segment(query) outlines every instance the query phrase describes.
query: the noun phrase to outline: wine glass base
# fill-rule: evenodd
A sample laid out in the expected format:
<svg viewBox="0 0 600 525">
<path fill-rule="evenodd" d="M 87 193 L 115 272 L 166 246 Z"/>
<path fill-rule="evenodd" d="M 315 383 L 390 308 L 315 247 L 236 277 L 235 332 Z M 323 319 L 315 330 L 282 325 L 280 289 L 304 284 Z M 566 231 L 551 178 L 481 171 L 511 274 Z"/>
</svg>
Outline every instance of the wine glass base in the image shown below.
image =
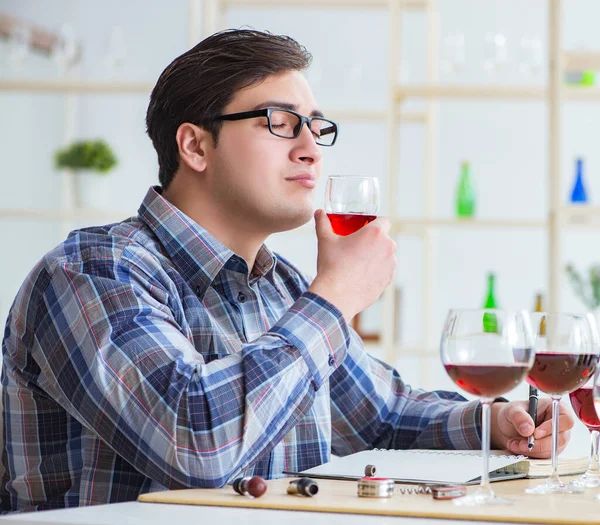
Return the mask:
<svg viewBox="0 0 600 525">
<path fill-rule="evenodd" d="M 525 493 L 530 494 L 538 495 L 553 494 L 569 494 L 584 493 L 584 487 L 572 484 L 566 485 L 562 483 L 558 484 L 550 484 L 544 483 L 533 487 L 529 487 L 525 489 Z"/>
<path fill-rule="evenodd" d="M 600 487 L 600 477 L 596 475 L 590 476 L 585 474 L 573 480 L 569 485 L 570 486 L 585 488 L 596 488 Z"/>
<path fill-rule="evenodd" d="M 452 500 L 454 505 L 461 506 L 495 505 L 511 505 L 515 503 L 514 500 L 498 496 L 492 491 L 479 491 L 479 490 L 471 494 L 458 498 Z"/>
</svg>

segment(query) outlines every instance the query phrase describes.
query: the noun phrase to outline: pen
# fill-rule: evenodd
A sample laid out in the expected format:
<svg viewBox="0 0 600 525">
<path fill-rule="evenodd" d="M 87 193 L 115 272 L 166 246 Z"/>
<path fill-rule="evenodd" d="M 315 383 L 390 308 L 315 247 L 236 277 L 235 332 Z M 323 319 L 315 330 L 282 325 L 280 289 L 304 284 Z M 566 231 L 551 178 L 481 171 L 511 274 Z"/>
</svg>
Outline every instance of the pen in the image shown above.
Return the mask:
<svg viewBox="0 0 600 525">
<path fill-rule="evenodd" d="M 529 388 L 529 407 L 528 412 L 533 420 L 534 426 L 535 431 L 535 427 L 537 418 L 538 392 L 537 388 L 530 385 Z M 533 434 L 528 437 L 528 448 L 531 450 L 534 446 L 534 436 Z"/>
</svg>

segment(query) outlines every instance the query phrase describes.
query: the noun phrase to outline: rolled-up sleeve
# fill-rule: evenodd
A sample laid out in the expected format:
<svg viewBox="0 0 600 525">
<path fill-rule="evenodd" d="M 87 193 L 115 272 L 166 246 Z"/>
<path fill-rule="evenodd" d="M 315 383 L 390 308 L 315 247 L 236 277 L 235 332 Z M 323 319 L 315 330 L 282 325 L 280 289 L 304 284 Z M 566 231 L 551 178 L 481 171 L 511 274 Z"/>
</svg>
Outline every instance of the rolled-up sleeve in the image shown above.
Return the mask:
<svg viewBox="0 0 600 525">
<path fill-rule="evenodd" d="M 478 401 L 470 402 L 457 393 L 445 391 L 426 391 L 412 388 L 404 382 L 394 368 L 368 355 L 362 347 L 362 342 L 355 332 L 351 330 L 351 340 L 345 360 L 330 378 L 332 414 L 332 449 L 335 454 L 344 455 L 366 449 L 375 448 L 405 449 L 410 448 L 445 449 L 476 449 L 481 447 L 481 433 L 480 429 L 481 411 Z"/>
</svg>

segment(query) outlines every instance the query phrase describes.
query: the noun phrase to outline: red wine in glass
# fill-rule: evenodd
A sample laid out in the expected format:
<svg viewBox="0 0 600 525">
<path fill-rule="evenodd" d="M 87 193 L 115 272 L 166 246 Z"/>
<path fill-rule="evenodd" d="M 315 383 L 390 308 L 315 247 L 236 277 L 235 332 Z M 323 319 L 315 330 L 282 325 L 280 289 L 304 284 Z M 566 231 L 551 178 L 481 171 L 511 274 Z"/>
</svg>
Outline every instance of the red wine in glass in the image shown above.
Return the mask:
<svg viewBox="0 0 600 525">
<path fill-rule="evenodd" d="M 506 364 L 481 365 L 445 364 L 446 371 L 452 380 L 462 389 L 474 395 L 486 398 L 496 398 L 515 388 L 525 377 L 530 368 L 525 365 Z"/>
<path fill-rule="evenodd" d="M 570 392 L 587 383 L 595 371 L 598 359 L 598 354 L 560 353 L 542 353 L 536 353 L 534 363 L 527 379 L 530 383 L 546 394 L 553 395 L 559 395 Z"/>
<path fill-rule="evenodd" d="M 376 219 L 376 215 L 341 213 L 327 213 L 329 218 L 334 232 L 339 235 L 344 236 L 354 233 L 367 224 Z"/>
<path fill-rule="evenodd" d="M 576 390 L 570 393 L 570 398 L 571 404 L 576 415 L 583 424 L 591 431 L 596 430 L 596 431 L 600 430 L 600 420 L 596 412 L 594 405 L 593 388 L 590 386 L 576 389 Z"/>
</svg>

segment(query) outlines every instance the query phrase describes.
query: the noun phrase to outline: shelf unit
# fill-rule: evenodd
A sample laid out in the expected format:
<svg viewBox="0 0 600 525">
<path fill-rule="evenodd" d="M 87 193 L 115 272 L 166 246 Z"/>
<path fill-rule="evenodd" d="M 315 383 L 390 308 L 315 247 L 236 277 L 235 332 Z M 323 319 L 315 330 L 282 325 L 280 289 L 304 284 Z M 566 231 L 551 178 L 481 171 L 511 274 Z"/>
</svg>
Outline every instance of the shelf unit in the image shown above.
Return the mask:
<svg viewBox="0 0 600 525">
<path fill-rule="evenodd" d="M 393 0 L 361 1 L 325 1 L 313 0 L 276 2 L 267 0 L 207 0 L 206 5 L 205 34 L 222 28 L 221 21 L 227 9 L 233 6 L 272 6 L 279 9 L 299 5 L 306 7 L 370 7 L 388 10 L 390 43 L 389 78 L 386 129 L 388 140 L 388 169 L 386 175 L 388 202 L 394 234 L 419 235 L 423 240 L 424 272 L 422 318 L 422 344 L 412 348 L 398 346 L 393 339 L 395 316 L 392 288 L 384 293 L 383 340 L 384 359 L 392 363 L 400 352 L 403 356 L 435 357 L 438 351 L 427 347 L 433 301 L 432 279 L 435 248 L 432 232 L 440 228 L 525 229 L 543 229 L 548 234 L 548 299 L 549 309 L 558 310 L 560 302 L 560 260 L 561 233 L 564 228 L 597 228 L 600 224 L 600 208 L 563 205 L 559 192 L 560 174 L 560 107 L 563 100 L 582 101 L 600 100 L 600 89 L 592 87 L 568 87 L 563 85 L 563 74 L 566 66 L 579 69 L 600 69 L 600 52 L 566 52 L 562 50 L 562 0 L 548 0 L 549 81 L 547 86 L 471 85 L 439 84 L 437 69 L 438 62 L 437 49 L 439 20 L 436 0 L 411 1 Z M 538 100 L 546 103 L 549 117 L 548 138 L 549 170 L 548 174 L 549 202 L 546 218 L 539 220 L 480 219 L 468 220 L 436 218 L 434 193 L 436 172 L 437 145 L 434 131 L 437 125 L 437 101 L 442 99 L 487 100 Z M 395 214 L 396 177 L 398 162 L 398 123 L 406 121 L 400 109 L 403 103 L 414 98 L 425 99 L 425 111 L 419 120 L 425 128 L 424 217 L 416 219 L 397 218 Z M 427 32 L 427 82 L 422 85 L 399 85 L 395 82 L 400 65 L 402 16 L 407 9 L 419 9 L 425 12 Z M 427 367 L 422 367 L 421 383 L 426 384 Z"/>
<path fill-rule="evenodd" d="M 562 51 L 562 0 L 548 0 L 549 81 L 547 86 L 463 85 L 440 83 L 438 77 L 437 43 L 439 39 L 437 0 L 204 0 L 203 5 L 197 0 L 188 0 L 188 44 L 193 46 L 203 37 L 223 27 L 222 22 L 227 9 L 234 7 L 271 7 L 278 10 L 298 7 L 314 9 L 333 8 L 364 8 L 386 10 L 389 22 L 390 48 L 388 70 L 389 81 L 387 103 L 384 109 L 331 108 L 326 112 L 338 120 L 386 122 L 388 169 L 386 175 L 392 230 L 397 235 L 417 236 L 423 240 L 423 267 L 422 344 L 410 347 L 397 344 L 393 337 L 396 314 L 392 289 L 385 292 L 383 300 L 383 325 L 380 349 L 385 360 L 392 363 L 400 356 L 432 358 L 437 356 L 437 350 L 427 345 L 428 335 L 432 332 L 431 315 L 433 303 L 432 275 L 435 252 L 435 231 L 447 229 L 544 229 L 548 236 L 548 300 L 550 309 L 559 309 L 560 255 L 562 231 L 566 228 L 596 229 L 600 227 L 600 207 L 564 205 L 559 192 L 561 105 L 563 101 L 600 101 L 600 88 L 564 86 L 563 81 L 565 67 L 600 70 L 600 52 Z M 547 103 L 548 117 L 549 204 L 546 218 L 538 220 L 512 219 L 474 219 L 464 220 L 436 217 L 435 187 L 436 179 L 438 101 L 447 99 L 476 100 L 538 100 Z M 419 218 L 401 218 L 396 216 L 394 197 L 397 193 L 398 139 L 398 124 L 407 122 L 420 123 L 425 130 L 424 215 Z M 146 82 L 113 82 L 66 78 L 54 80 L 8 79 L 0 80 L 0 92 L 60 93 L 65 95 L 65 142 L 74 138 L 78 96 L 84 94 L 149 94 L 154 84 Z M 407 10 L 422 10 L 425 15 L 427 31 L 427 78 L 424 84 L 400 85 L 396 83 L 401 60 L 401 36 L 402 18 Z M 64 200 L 61 209 L 0 209 L 0 219 L 48 219 L 66 223 L 78 220 L 120 220 L 130 213 L 87 209 L 69 209 Z M 423 111 L 402 111 L 403 103 L 413 99 L 424 99 Z M 421 384 L 427 384 L 427 367 L 422 367 Z M 64 194 L 68 195 L 68 181 L 63 177 Z M 312 227 L 303 227 L 298 231 L 312 234 Z"/>
</svg>

